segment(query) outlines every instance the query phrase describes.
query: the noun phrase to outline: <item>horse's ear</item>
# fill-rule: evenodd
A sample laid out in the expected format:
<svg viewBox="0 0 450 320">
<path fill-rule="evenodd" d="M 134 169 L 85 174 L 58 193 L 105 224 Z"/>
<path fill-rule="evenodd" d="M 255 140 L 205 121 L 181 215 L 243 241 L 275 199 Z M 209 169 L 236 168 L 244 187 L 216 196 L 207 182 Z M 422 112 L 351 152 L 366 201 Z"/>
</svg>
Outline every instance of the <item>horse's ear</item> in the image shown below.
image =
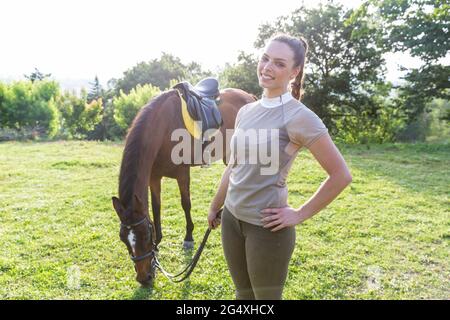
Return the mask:
<svg viewBox="0 0 450 320">
<path fill-rule="evenodd" d="M 139 196 L 135 194 L 134 196 L 135 206 L 134 205 L 135 210 L 141 213 L 143 213 L 144 207 L 141 200 Z"/>
<path fill-rule="evenodd" d="M 122 204 L 118 198 L 116 197 L 112 197 L 112 200 L 113 206 L 115 210 L 119 217 L 120 218 L 121 218 L 125 210 Z"/>
</svg>

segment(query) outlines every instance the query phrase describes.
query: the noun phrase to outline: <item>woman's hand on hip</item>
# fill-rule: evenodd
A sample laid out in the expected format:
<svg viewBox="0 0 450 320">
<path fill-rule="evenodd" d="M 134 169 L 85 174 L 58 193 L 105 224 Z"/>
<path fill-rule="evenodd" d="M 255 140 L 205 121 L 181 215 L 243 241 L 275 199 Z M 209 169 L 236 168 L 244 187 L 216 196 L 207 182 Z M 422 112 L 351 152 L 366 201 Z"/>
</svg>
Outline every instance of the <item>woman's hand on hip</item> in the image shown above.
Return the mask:
<svg viewBox="0 0 450 320">
<path fill-rule="evenodd" d="M 278 231 L 286 227 L 294 226 L 302 222 L 303 222 L 302 216 L 297 210 L 287 206 L 282 208 L 269 208 L 261 210 L 261 214 L 263 215 L 262 222 L 264 228 L 270 228 L 272 232 Z"/>
</svg>

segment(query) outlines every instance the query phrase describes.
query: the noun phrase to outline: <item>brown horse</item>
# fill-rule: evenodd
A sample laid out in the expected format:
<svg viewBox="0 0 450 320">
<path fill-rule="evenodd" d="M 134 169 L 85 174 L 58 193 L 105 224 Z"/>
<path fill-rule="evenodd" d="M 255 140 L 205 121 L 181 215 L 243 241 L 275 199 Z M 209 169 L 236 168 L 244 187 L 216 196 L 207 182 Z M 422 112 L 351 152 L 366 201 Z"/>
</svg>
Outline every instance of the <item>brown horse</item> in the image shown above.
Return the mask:
<svg viewBox="0 0 450 320">
<path fill-rule="evenodd" d="M 192 234 L 194 227 L 191 216 L 190 185 L 190 166 L 196 164 L 174 164 L 171 158 L 172 149 L 178 143 L 171 140 L 171 134 L 175 129 L 185 128 L 181 113 L 181 101 L 177 91 L 172 89 L 161 94 L 140 110 L 133 122 L 127 136 L 121 166 L 119 180 L 119 198 L 112 197 L 113 205 L 121 222 L 120 238 L 126 245 L 130 255 L 135 264 L 135 269 L 137 273 L 137 281 L 146 286 L 151 284 L 155 276 L 155 264 L 154 253 L 162 238 L 160 213 L 161 203 L 161 181 L 162 177 L 176 178 L 181 196 L 181 205 L 184 211 L 186 222 L 185 244 L 192 246 L 193 242 Z M 239 109 L 246 104 L 255 101 L 255 97 L 239 89 L 225 89 L 220 92 L 219 108 L 223 121 L 220 131 L 225 140 L 227 129 L 233 129 L 236 116 Z M 148 186 L 151 191 L 151 201 L 154 223 L 150 220 L 148 201 Z M 222 160 L 226 163 L 226 151 L 227 141 L 223 141 Z"/>
</svg>

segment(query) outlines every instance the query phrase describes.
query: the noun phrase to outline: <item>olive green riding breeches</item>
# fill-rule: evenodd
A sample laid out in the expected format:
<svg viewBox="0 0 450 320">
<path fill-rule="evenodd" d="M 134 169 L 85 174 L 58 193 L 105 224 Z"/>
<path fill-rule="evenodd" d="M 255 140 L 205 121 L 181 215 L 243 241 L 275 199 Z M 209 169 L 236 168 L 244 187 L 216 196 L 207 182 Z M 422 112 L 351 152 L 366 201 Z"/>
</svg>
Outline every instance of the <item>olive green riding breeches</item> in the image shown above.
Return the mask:
<svg viewBox="0 0 450 320">
<path fill-rule="evenodd" d="M 278 300 L 282 298 L 282 294 L 288 271 L 288 267 L 295 245 L 295 227 L 288 227 L 274 233 L 268 229 L 239 220 L 224 206 L 221 223 L 221 231 L 223 248 L 225 256 L 231 276 L 236 288 L 236 299 L 254 300 L 252 299 Z"/>
</svg>

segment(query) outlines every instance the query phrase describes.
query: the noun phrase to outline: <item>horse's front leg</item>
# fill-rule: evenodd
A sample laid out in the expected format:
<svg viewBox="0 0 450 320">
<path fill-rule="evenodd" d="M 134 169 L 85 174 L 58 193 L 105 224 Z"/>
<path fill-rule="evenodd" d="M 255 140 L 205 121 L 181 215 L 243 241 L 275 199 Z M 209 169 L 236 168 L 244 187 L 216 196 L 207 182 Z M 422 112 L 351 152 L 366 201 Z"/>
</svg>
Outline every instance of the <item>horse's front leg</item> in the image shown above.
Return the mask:
<svg viewBox="0 0 450 320">
<path fill-rule="evenodd" d="M 177 180 L 180 192 L 181 198 L 181 204 L 185 214 L 186 224 L 186 231 L 185 238 L 183 244 L 183 249 L 190 249 L 194 247 L 194 242 L 193 235 L 194 225 L 192 221 L 191 212 L 190 187 L 190 167 L 186 166 L 187 167 L 183 167 L 182 173 L 178 176 Z"/>
<path fill-rule="evenodd" d="M 156 251 L 158 246 L 162 239 L 161 218 L 161 181 L 162 177 L 157 177 L 155 178 L 151 178 L 150 180 L 151 202 L 154 222 L 156 235 Z"/>
</svg>

